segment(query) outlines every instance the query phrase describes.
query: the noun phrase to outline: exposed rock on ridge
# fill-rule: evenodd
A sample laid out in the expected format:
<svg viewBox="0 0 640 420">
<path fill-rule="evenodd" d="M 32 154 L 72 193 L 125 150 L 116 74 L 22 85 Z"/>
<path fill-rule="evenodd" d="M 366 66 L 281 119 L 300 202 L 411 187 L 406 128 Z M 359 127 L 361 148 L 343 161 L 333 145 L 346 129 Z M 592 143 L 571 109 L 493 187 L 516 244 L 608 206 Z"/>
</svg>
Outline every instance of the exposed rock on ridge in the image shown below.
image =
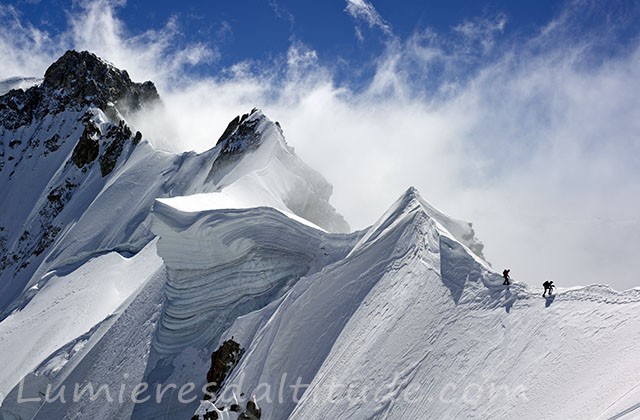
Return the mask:
<svg viewBox="0 0 640 420">
<path fill-rule="evenodd" d="M 106 108 L 109 102 L 114 103 L 117 109 L 124 114 L 141 109 L 145 104 L 161 100 L 152 82 L 136 83 L 132 82 L 126 70 L 120 70 L 91 53 L 86 51 L 80 52 L 69 50 L 47 69 L 42 87 L 54 90 L 63 90 L 70 101 L 81 104 L 92 103 L 102 109 Z"/>
<path fill-rule="evenodd" d="M 113 108 L 123 115 L 140 110 L 144 106 L 159 102 L 160 98 L 153 83 L 149 81 L 142 83 L 132 82 L 126 70 L 120 70 L 91 53 L 86 51 L 80 52 L 69 50 L 47 69 L 43 83 L 25 90 L 20 89 L 12 90 L 0 97 L 0 120 L 3 127 L 12 130 L 29 124 L 35 119 L 41 119 L 48 114 L 57 114 L 69 109 L 78 109 L 84 106 L 95 105 L 112 118 L 115 113 L 109 111 Z"/>
</svg>

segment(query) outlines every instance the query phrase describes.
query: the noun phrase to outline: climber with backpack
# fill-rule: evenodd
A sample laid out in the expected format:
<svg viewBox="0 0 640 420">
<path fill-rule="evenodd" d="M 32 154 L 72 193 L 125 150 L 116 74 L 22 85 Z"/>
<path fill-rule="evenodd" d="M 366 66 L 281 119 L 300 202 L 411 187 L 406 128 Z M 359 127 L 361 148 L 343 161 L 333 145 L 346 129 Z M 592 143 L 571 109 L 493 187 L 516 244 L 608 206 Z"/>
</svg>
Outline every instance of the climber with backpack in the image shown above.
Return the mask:
<svg viewBox="0 0 640 420">
<path fill-rule="evenodd" d="M 544 292 L 542 296 L 545 297 L 548 291 L 550 297 L 552 295 L 554 286 L 553 283 L 553 281 L 546 281 L 543 283 L 544 291 Z"/>
<path fill-rule="evenodd" d="M 506 269 L 503 271 L 503 275 L 504 279 L 503 285 L 510 285 L 510 279 L 509 272 L 510 274 L 510 269 Z"/>
</svg>

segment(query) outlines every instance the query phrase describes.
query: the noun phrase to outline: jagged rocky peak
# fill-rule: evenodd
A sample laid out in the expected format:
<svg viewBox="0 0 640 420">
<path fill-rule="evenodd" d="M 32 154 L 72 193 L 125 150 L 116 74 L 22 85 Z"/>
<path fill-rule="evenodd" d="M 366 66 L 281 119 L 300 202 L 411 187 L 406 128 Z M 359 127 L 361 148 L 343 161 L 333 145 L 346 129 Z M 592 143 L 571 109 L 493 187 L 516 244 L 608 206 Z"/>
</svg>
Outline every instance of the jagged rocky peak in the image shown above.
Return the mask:
<svg viewBox="0 0 640 420">
<path fill-rule="evenodd" d="M 162 103 L 153 83 L 149 81 L 142 83 L 132 82 L 126 70 L 120 70 L 88 51 L 79 52 L 71 50 L 67 52 L 46 70 L 44 81 L 26 90 L 20 89 L 13 89 L 0 97 L 0 125 L 12 131 L 51 114 L 56 115 L 68 110 L 80 110 L 85 107 L 96 107 L 103 111 L 111 121 L 117 124 L 122 118 L 146 106 Z"/>
<path fill-rule="evenodd" d="M 220 152 L 213 164 L 207 179 L 213 179 L 218 182 L 223 167 L 231 165 L 237 162 L 245 154 L 256 150 L 260 147 L 264 140 L 263 133 L 267 127 L 273 125 L 269 119 L 258 108 L 253 108 L 251 112 L 240 116 L 236 116 L 229 124 L 215 145 L 220 148 Z M 274 127 L 281 131 L 279 124 L 275 123 Z"/>
<path fill-rule="evenodd" d="M 131 80 L 126 70 L 120 70 L 92 53 L 85 51 L 80 52 L 69 50 L 46 70 L 43 87 L 55 90 L 62 90 L 75 101 L 79 103 L 91 102 L 104 110 L 109 102 L 113 103 L 120 112 L 125 113 L 138 110 L 147 103 L 158 102 L 160 98 L 153 83 L 149 81 L 142 83 L 136 83 Z"/>
<path fill-rule="evenodd" d="M 248 150 L 252 150 L 258 147 L 260 143 L 260 136 L 257 128 L 261 121 L 266 119 L 261 110 L 253 108 L 251 112 L 240 116 L 236 116 L 229 124 L 215 145 L 222 145 L 222 152 L 226 154 L 241 153 Z"/>
</svg>

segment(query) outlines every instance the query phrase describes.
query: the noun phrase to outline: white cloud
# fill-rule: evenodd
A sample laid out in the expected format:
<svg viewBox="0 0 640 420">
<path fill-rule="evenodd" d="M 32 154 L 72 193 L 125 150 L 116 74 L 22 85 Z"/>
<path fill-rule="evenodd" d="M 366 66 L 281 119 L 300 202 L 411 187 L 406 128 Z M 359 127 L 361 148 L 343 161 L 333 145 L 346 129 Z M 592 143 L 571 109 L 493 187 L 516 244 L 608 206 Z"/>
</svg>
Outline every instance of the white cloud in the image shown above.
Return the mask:
<svg viewBox="0 0 640 420">
<path fill-rule="evenodd" d="M 13 7 L 0 6 L 0 17 L 2 24 L 0 31 L 0 56 L 4 57 L 0 70 L 0 78 L 24 75 L 42 75 L 47 67 L 68 49 L 89 50 L 106 59 L 121 68 L 126 68 L 133 78 L 158 80 L 170 83 L 179 83 L 183 81 L 184 70 L 197 64 L 212 62 L 218 58 L 218 51 L 202 43 L 189 44 L 177 50 L 174 45 L 180 36 L 180 26 L 175 18 L 171 18 L 164 27 L 157 30 L 149 30 L 139 34 L 130 34 L 116 16 L 117 9 L 124 4 L 124 0 L 83 0 L 76 3 L 73 11 L 68 13 L 69 25 L 68 30 L 56 36 L 51 35 L 34 27 L 30 24 L 23 24 L 21 17 Z"/>
<path fill-rule="evenodd" d="M 173 42 L 180 30 L 178 21 L 171 21 L 165 27 L 133 37 L 117 18 L 117 3 L 105 1 L 86 4 L 70 17 L 70 30 L 57 38 L 20 22 L 11 8 L 2 8 L 1 56 L 14 58 L 0 68 L 0 77 L 43 74 L 45 67 L 69 47 L 90 49 L 130 72 L 134 80 L 154 80 L 165 100 L 168 117 L 139 121 L 145 134 L 164 148 L 205 150 L 213 145 L 230 119 L 256 106 L 281 123 L 288 140 L 308 163 L 317 168 L 335 185 L 333 203 L 357 229 L 374 222 L 405 188 L 414 184 L 429 201 L 451 215 L 472 221 L 490 259 L 499 269 L 509 265 L 515 278 L 535 284 L 552 277 L 559 285 L 609 283 L 620 289 L 639 285 L 640 262 L 634 252 L 640 232 L 640 104 L 640 43 L 637 39 L 614 54 L 591 54 L 609 34 L 601 32 L 575 38 L 575 10 L 569 9 L 531 38 L 501 42 L 504 17 L 463 22 L 448 35 L 424 29 L 404 40 L 393 38 L 377 60 L 375 76 L 363 90 L 336 85 L 331 67 L 325 66 L 309 46 L 293 41 L 288 54 L 268 63 L 247 61 L 238 63 L 216 76 L 195 78 L 187 71 L 190 65 L 216 59 L 216 50 L 199 43 L 176 50 Z"/>
<path fill-rule="evenodd" d="M 55 56 L 49 53 L 53 48 L 54 42 L 46 32 L 42 31 L 27 23 L 23 23 L 18 12 L 11 6 L 0 5 L 0 18 L 2 25 L 0 32 L 0 56 L 2 60 L 0 67 L 0 78 L 4 79 L 15 76 L 29 76 L 35 74 L 42 74 L 44 69 L 49 65 Z"/>
<path fill-rule="evenodd" d="M 346 0 L 347 5 L 345 10 L 355 21 L 363 21 L 371 28 L 377 28 L 387 35 L 392 35 L 392 30 L 391 25 L 384 20 L 371 3 L 369 3 L 365 0 Z M 356 35 L 361 42 L 365 37 L 364 36 L 360 27 L 356 26 Z"/>
<path fill-rule="evenodd" d="M 470 49 L 479 47 L 483 53 L 489 52 L 493 47 L 495 43 L 495 37 L 503 32 L 507 23 L 507 19 L 504 14 L 500 14 L 491 19 L 480 19 L 466 20 L 460 24 L 455 26 L 453 30 L 463 36 L 463 45 Z"/>
</svg>

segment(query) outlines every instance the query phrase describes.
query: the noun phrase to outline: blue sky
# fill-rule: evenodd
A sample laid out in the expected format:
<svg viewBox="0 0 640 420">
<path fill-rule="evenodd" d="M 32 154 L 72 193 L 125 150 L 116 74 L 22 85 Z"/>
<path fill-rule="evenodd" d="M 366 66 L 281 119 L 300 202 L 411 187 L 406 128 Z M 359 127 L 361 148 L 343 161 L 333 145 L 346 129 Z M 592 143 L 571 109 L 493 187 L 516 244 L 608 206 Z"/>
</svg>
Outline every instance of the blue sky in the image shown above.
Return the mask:
<svg viewBox="0 0 640 420">
<path fill-rule="evenodd" d="M 131 121 L 158 147 L 175 151 L 211 148 L 230 119 L 257 106 L 282 125 L 287 140 L 302 158 L 322 173 L 334 186 L 333 204 L 356 229 L 372 224 L 410 184 L 418 188 L 427 201 L 454 217 L 472 221 L 488 258 L 499 271 L 509 265 L 514 279 L 537 284 L 552 278 L 559 286 L 607 282 L 619 289 L 640 286 L 640 262 L 636 251 L 640 230 L 640 58 L 640 2 L 631 0 L 515 1 L 460 1 L 438 2 L 355 0 L 314 1 L 254 0 L 242 2 L 141 2 L 114 0 L 39 1 L 31 0 L 0 3 L 0 79 L 16 76 L 41 76 L 49 65 L 67 49 L 88 49 L 129 72 L 135 81 L 153 80 L 164 100 L 165 110 L 154 110 Z"/>
<path fill-rule="evenodd" d="M 334 83 L 356 89 L 365 87 L 375 75 L 378 59 L 395 43 L 401 45 L 419 35 L 425 37 L 424 42 L 436 45 L 446 54 L 459 56 L 461 47 L 467 48 L 467 57 L 457 62 L 455 75 L 449 71 L 444 77 L 466 79 L 490 60 L 500 59 L 500 54 L 537 36 L 570 9 L 572 16 L 566 18 L 572 32 L 564 41 L 578 41 L 582 37 L 607 35 L 600 45 L 591 45 L 594 54 L 582 59 L 598 60 L 623 48 L 638 37 L 637 25 L 640 8 L 636 0 L 618 0 L 606 3 L 582 0 L 566 1 L 453 0 L 448 2 L 407 0 L 384 1 L 354 0 L 313 1 L 307 0 L 193 1 L 59 0 L 20 0 L 3 2 L 0 13 L 3 20 L 17 22 L 25 32 L 36 32 L 60 47 L 67 42 L 69 48 L 78 47 L 68 40 L 70 20 L 87 14 L 89 9 L 108 10 L 119 23 L 122 38 L 132 40 L 154 36 L 159 31 L 171 31 L 170 41 L 164 47 L 163 55 L 171 55 L 197 45 L 207 52 L 180 69 L 187 75 L 195 77 L 222 76 L 237 63 L 250 63 L 255 71 L 285 61 L 292 45 L 298 44 L 314 52 L 320 64 L 330 69 Z M 439 78 L 437 63 L 432 63 L 426 85 L 438 89 L 447 81 Z M 418 68 L 414 75 L 420 78 L 427 72 Z M 485 49 L 482 44 L 490 38 L 491 48 Z"/>
<path fill-rule="evenodd" d="M 219 1 L 129 1 L 116 6 L 118 16 L 124 23 L 129 33 L 134 35 L 163 26 L 173 18 L 179 23 L 181 34 L 176 43 L 203 42 L 220 51 L 218 64 L 221 68 L 246 59 L 267 60 L 285 52 L 293 39 L 309 45 L 325 60 L 345 59 L 354 65 L 375 57 L 391 34 L 401 38 L 408 37 L 417 30 L 429 28 L 446 33 L 466 19 L 493 18 L 503 14 L 510 24 L 504 27 L 505 34 L 516 33 L 526 35 L 546 24 L 561 7 L 561 3 L 547 0 L 518 2 L 501 0 L 485 2 L 471 0 L 435 1 L 399 0 L 370 3 L 383 23 L 389 27 L 387 32 L 378 25 L 368 21 L 366 15 L 349 12 L 349 4 L 343 1 L 254 0 L 239 2 Z M 29 0 L 4 3 L 14 6 L 24 20 L 53 33 L 64 31 L 68 14 L 78 10 L 82 3 L 66 0 L 44 1 Z"/>
</svg>

